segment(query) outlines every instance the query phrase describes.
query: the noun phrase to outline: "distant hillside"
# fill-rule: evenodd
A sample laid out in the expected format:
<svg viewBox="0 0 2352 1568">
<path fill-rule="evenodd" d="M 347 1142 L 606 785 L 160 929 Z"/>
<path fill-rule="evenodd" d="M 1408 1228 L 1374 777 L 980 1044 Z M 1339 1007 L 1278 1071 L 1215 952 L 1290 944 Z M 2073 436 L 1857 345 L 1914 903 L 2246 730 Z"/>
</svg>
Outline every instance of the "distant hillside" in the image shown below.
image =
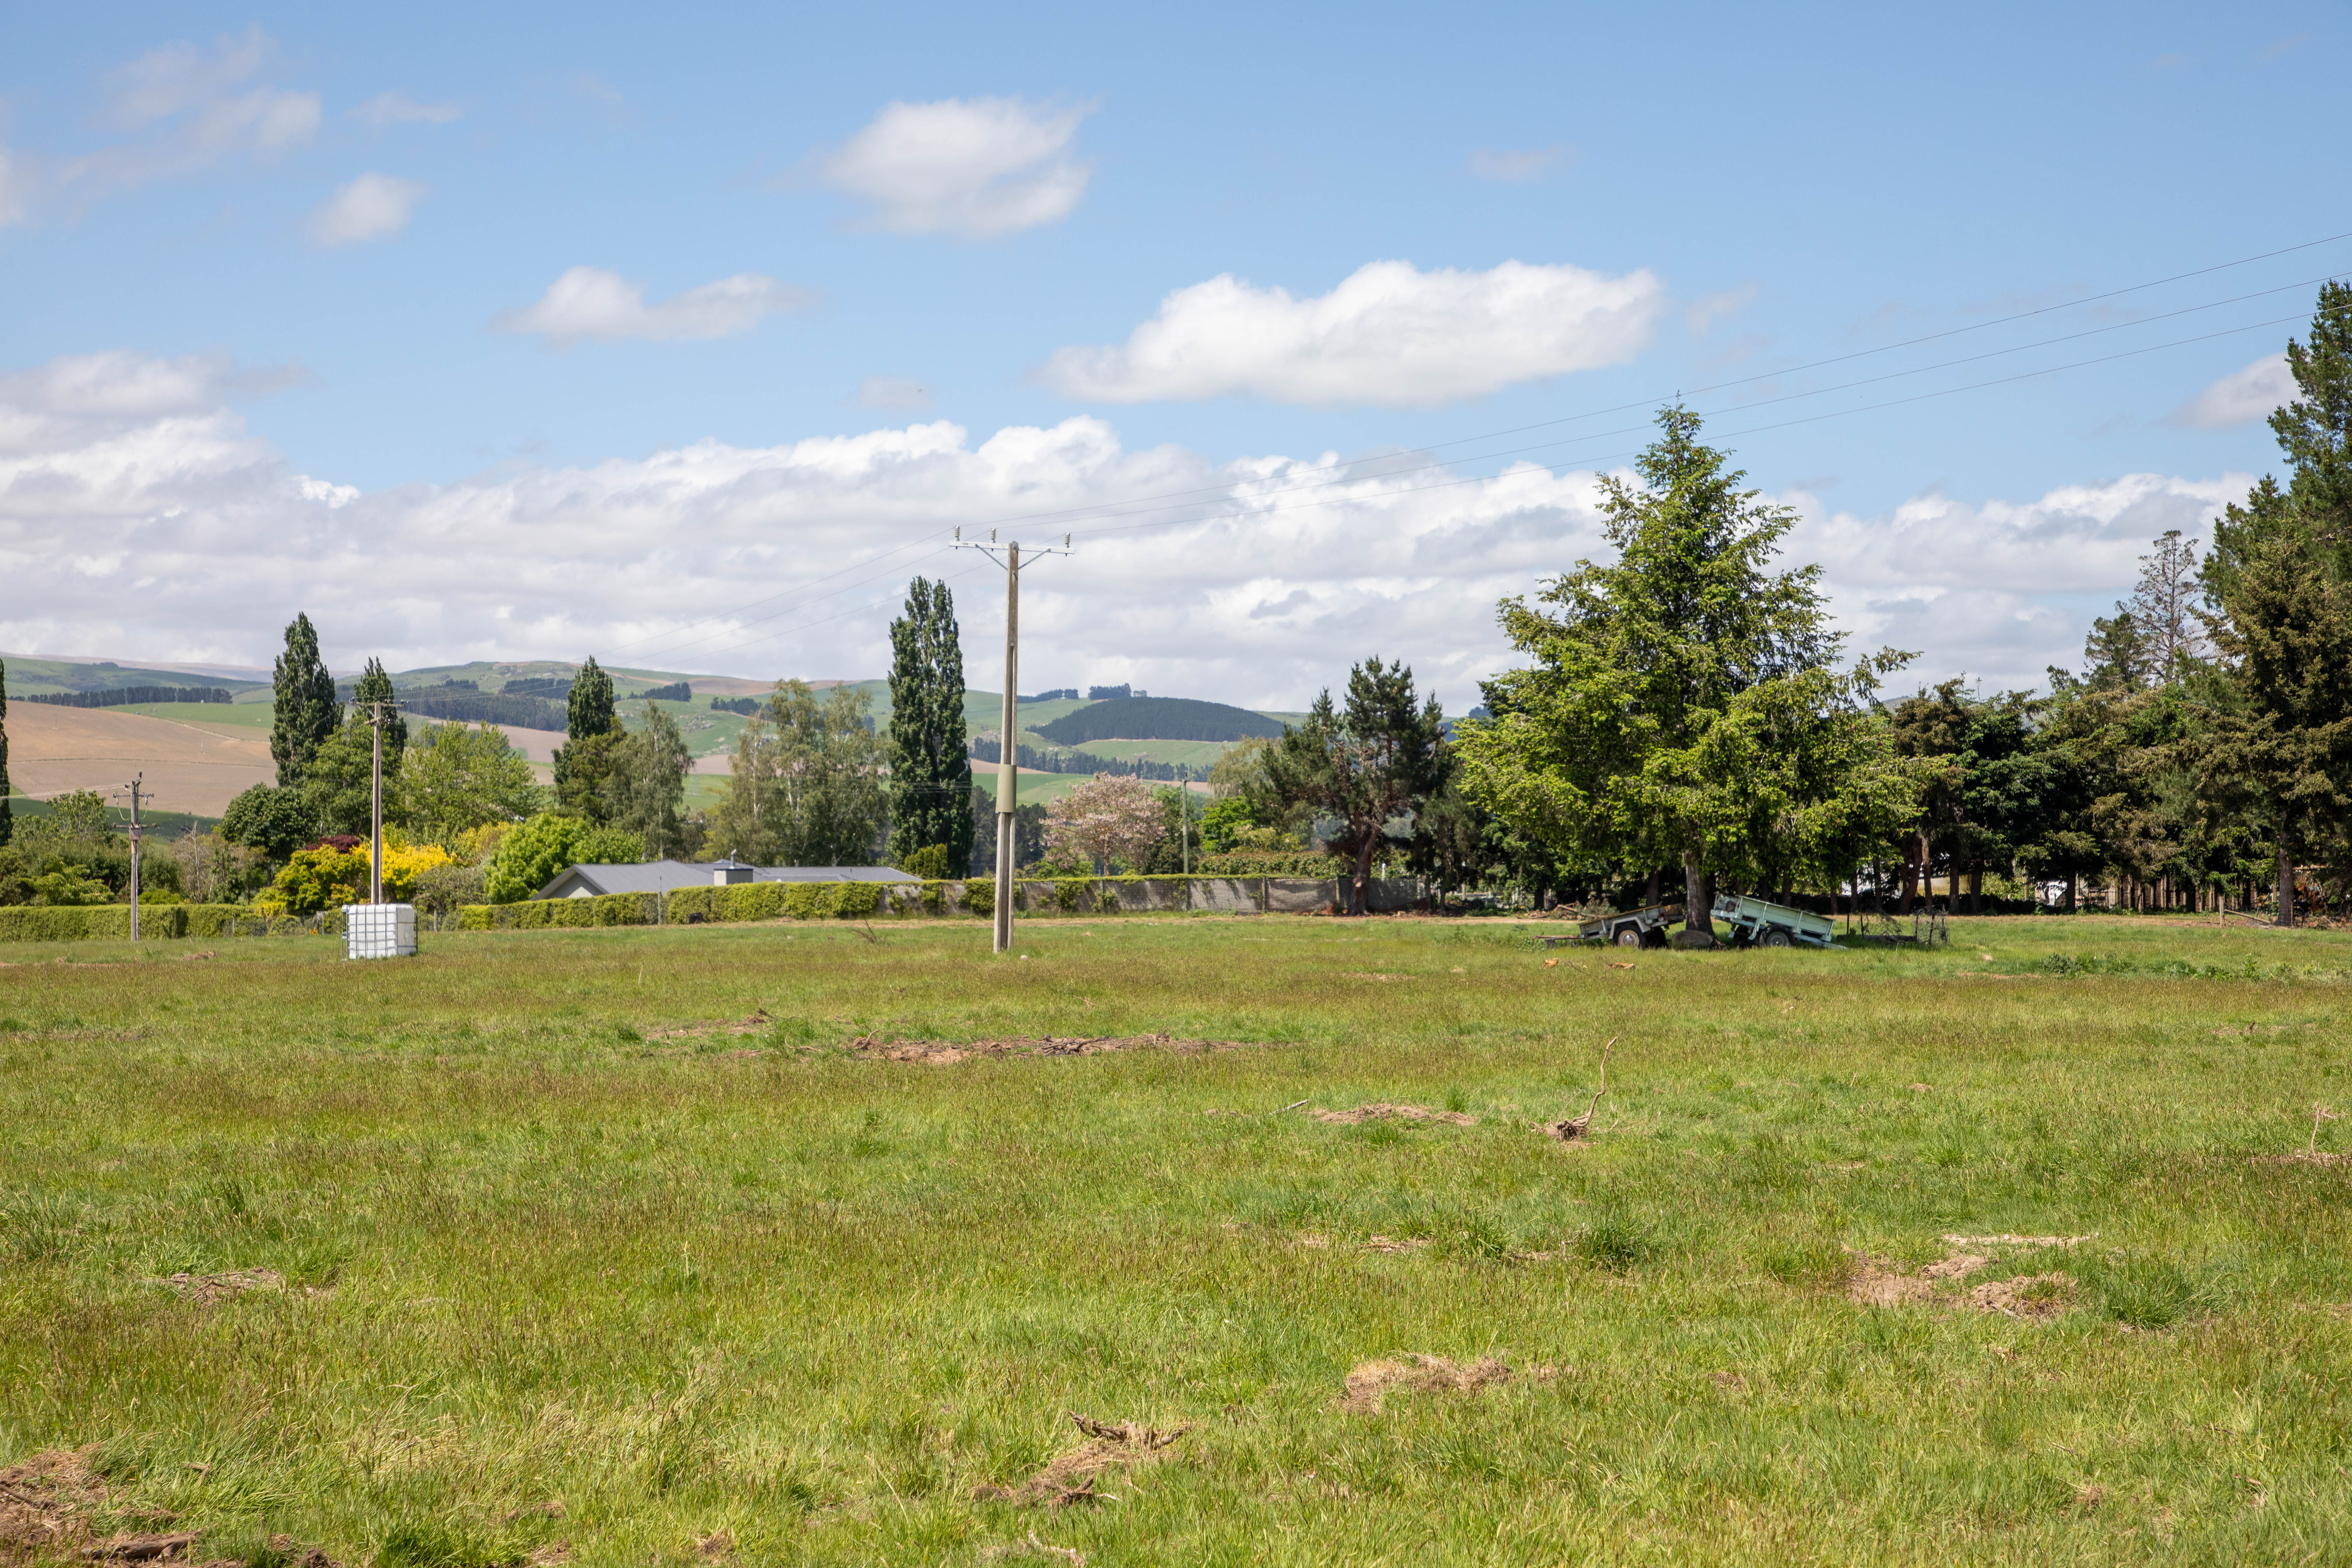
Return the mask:
<svg viewBox="0 0 2352 1568">
<path fill-rule="evenodd" d="M 114 691 L 132 688 L 184 688 L 199 685 L 233 690 L 268 688 L 267 679 L 258 682 L 230 676 L 215 676 L 200 681 L 190 679 L 186 667 L 119 665 L 115 663 L 45 659 L 11 655 L 5 657 L 7 689 L 11 696 L 22 695 Z"/>
<path fill-rule="evenodd" d="M 1074 746 L 1091 741 L 1114 739 L 1226 742 L 1281 735 L 1283 725 L 1260 714 L 1220 703 L 1175 698 L 1126 698 L 1096 701 L 1036 728 L 1036 732 L 1058 743 Z"/>
</svg>

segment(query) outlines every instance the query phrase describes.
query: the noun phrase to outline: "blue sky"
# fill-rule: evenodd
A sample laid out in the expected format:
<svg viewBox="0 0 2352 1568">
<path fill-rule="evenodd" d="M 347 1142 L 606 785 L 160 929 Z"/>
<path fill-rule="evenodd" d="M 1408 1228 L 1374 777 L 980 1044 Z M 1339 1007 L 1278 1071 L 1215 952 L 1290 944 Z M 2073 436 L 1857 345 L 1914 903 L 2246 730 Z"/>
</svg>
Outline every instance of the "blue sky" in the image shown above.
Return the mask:
<svg viewBox="0 0 2352 1568">
<path fill-rule="evenodd" d="M 2341 6 L 2011 8 L 1952 15 L 1575 8 L 810 8 L 113 6 L 0 16 L 2 398 L 20 427 L 0 509 L 0 647 L 262 661 L 291 611 L 310 607 L 338 659 L 566 656 L 752 674 L 861 675 L 880 668 L 893 570 L 961 570 L 970 647 L 986 648 L 994 587 L 970 563 L 914 543 L 950 524 L 1066 509 L 1080 527 L 1132 497 L 1257 481 L 1208 523 L 1104 535 L 1038 595 L 1034 686 L 1090 678 L 1287 706 L 1372 651 L 1408 655 L 1457 709 L 1501 660 L 1492 605 L 1594 548 L 1589 472 L 1622 463 L 1640 409 L 1482 445 L 1464 438 L 1750 377 L 1748 386 L 1694 396 L 1760 486 L 1805 511 L 1795 550 L 1822 563 L 1854 635 L 1924 650 L 1918 672 L 2021 683 L 2073 655 L 2154 531 L 2200 523 L 2271 460 L 2264 370 L 2326 276 L 2352 272 L 2352 238 L 1990 328 L 1981 322 L 2352 231 L 2352 174 L 2339 157 L 2347 19 Z M 1436 447 L 1451 489 L 1414 496 L 1312 465 Z M 1732 432 L 2142 348 L 2110 363 L 1778 429 Z M 1902 379 L 1740 412 L 1739 403 L 1900 372 Z M 1811 363 L 1961 328 L 1965 335 L 1809 371 Z"/>
</svg>

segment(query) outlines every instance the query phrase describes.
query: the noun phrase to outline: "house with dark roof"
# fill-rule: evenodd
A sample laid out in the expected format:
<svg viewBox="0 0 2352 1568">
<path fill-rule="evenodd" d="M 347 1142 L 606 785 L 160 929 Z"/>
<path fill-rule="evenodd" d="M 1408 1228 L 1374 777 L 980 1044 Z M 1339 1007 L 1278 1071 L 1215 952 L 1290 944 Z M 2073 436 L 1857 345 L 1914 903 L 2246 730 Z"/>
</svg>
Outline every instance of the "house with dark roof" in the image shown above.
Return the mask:
<svg viewBox="0 0 2352 1568">
<path fill-rule="evenodd" d="M 840 882 L 916 883 L 920 879 L 897 868 L 886 867 L 757 867 L 731 860 L 700 863 L 664 859 L 646 862 L 617 864 L 575 864 L 567 868 L 532 896 L 537 899 L 583 898 L 619 893 L 667 893 L 685 888 L 751 882 Z"/>
</svg>

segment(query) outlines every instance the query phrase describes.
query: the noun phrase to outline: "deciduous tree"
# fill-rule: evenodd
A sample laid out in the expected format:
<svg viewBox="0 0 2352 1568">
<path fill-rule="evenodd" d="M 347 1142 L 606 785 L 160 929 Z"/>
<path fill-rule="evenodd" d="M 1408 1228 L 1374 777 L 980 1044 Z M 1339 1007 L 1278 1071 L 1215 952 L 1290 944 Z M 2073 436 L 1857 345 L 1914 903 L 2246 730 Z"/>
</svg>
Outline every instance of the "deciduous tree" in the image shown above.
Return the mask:
<svg viewBox="0 0 2352 1568">
<path fill-rule="evenodd" d="M 404 753 L 400 793 L 412 830 L 456 853 L 463 836 L 491 824 L 521 821 L 544 809 L 546 793 L 538 785 L 527 759 L 511 746 L 505 733 L 494 726 L 450 722 L 425 726 Z"/>
<path fill-rule="evenodd" d="M 866 716 L 871 702 L 852 686 L 834 687 L 821 696 L 801 680 L 779 682 L 765 709 L 740 732 L 725 799 L 712 816 L 711 846 L 755 864 L 820 866 L 865 863 L 873 855 L 887 824 L 887 802 L 883 788 L 881 746 Z"/>
<path fill-rule="evenodd" d="M 640 835 L 654 858 L 680 853 L 688 837 L 682 816 L 687 776 L 693 761 L 674 719 L 652 701 L 646 702 L 642 727 L 625 736 L 614 750 L 604 789 L 606 819 L 614 826 Z"/>
<path fill-rule="evenodd" d="M 1092 862 L 1097 874 L 1108 874 L 1109 861 L 1116 859 L 1139 869 L 1170 826 L 1156 791 L 1149 783 L 1134 776 L 1098 773 L 1063 795 L 1048 808 L 1045 823 L 1045 840 L 1050 851 L 1068 854 Z"/>
</svg>

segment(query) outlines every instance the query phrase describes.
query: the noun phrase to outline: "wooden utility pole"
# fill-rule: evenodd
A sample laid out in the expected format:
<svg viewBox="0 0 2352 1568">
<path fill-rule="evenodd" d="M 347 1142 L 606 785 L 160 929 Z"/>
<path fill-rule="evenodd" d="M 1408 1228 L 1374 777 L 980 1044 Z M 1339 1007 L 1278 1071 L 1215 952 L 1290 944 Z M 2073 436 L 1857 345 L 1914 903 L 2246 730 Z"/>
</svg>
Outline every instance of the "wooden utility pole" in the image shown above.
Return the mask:
<svg viewBox="0 0 2352 1568">
<path fill-rule="evenodd" d="M 141 936 L 141 874 L 140 860 L 141 829 L 139 812 L 143 777 L 142 773 L 134 777 L 128 786 L 130 796 L 130 819 L 128 830 L 131 855 L 129 886 L 131 940 L 137 942 Z"/>
<path fill-rule="evenodd" d="M 960 526 L 953 541 L 957 546 L 980 549 L 994 560 L 996 549 L 1003 548 L 1007 587 L 1004 661 L 997 802 L 997 845 L 993 924 L 993 952 L 1003 954 L 1013 947 L 1013 884 L 1017 839 L 1017 731 L 1018 591 L 1023 549 L 1017 541 L 1000 547 L 992 529 L 988 542 L 961 541 Z M 1032 561 L 1054 554 L 1071 554 L 1069 535 L 1062 548 L 1032 551 Z"/>
<path fill-rule="evenodd" d="M 383 893 L 383 816 L 382 740 L 387 708 L 397 708 L 397 703 L 376 700 L 369 702 L 372 736 L 372 808 L 370 904 L 384 903 Z"/>
</svg>

